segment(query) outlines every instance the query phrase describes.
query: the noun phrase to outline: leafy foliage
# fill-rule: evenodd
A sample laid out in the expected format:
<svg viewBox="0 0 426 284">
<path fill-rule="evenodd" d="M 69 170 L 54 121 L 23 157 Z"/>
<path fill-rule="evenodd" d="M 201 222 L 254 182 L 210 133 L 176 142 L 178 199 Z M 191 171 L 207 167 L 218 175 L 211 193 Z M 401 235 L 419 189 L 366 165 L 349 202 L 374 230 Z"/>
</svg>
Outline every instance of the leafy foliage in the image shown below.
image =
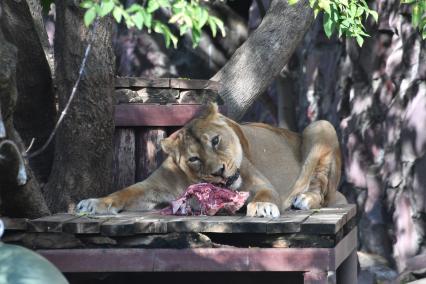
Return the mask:
<svg viewBox="0 0 426 284">
<path fill-rule="evenodd" d="M 188 32 L 192 35 L 193 46 L 196 47 L 199 43 L 201 39 L 201 29 L 208 24 L 214 37 L 219 29 L 223 37 L 226 34 L 223 22 L 218 18 L 210 15 L 208 9 L 199 3 L 199 0 L 146 0 L 143 5 L 135 3 L 125 9 L 119 0 L 83 0 L 79 6 L 86 9 L 84 17 L 84 22 L 86 26 L 90 26 L 98 16 L 100 18 L 112 13 L 115 20 L 119 23 L 123 21 L 128 28 L 134 28 L 140 29 L 147 28 L 149 32 L 153 31 L 163 35 L 167 48 L 172 43 L 176 49 L 178 38 L 172 31 L 168 25 L 160 20 L 155 19 L 155 12 L 161 8 L 166 9 L 171 14 L 168 23 L 177 26 L 181 36 Z"/>
<path fill-rule="evenodd" d="M 412 10 L 411 19 L 412 25 L 416 28 L 418 28 L 421 34 L 422 38 L 422 39 L 426 39 L 426 1 L 424 0 L 401 0 L 401 3 L 410 5 Z"/>
<path fill-rule="evenodd" d="M 363 22 L 363 18 L 367 19 L 370 15 L 377 23 L 378 19 L 378 13 L 370 8 L 365 0 L 309 0 L 310 5 L 314 10 L 315 18 L 320 12 L 324 12 L 323 23 L 324 33 L 330 38 L 333 33 L 337 31 L 339 37 L 344 36 L 355 38 L 359 46 L 363 46 L 364 38 L 369 36 L 366 32 Z M 290 4 L 295 4 L 300 0 L 288 0 Z"/>
</svg>

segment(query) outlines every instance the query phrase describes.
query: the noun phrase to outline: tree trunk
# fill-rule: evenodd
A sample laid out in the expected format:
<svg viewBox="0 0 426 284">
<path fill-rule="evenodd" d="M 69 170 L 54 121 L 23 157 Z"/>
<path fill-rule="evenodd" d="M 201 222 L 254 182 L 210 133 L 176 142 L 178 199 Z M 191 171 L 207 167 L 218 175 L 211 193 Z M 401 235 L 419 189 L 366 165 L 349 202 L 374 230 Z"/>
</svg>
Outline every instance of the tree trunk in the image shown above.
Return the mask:
<svg viewBox="0 0 426 284">
<path fill-rule="evenodd" d="M 13 115 L 18 94 L 16 85 L 17 53 L 16 47 L 6 41 L 0 28 L 0 126 L 2 126 L 0 132 L 0 215 L 4 215 L 16 217 L 25 217 L 34 218 L 49 214 L 49 212 L 37 181 L 28 165 L 24 165 L 24 161 L 21 156 L 24 146 L 19 135 L 14 128 L 13 123 Z"/>
<path fill-rule="evenodd" d="M 17 130 L 20 134 L 26 146 L 30 145 L 32 139 L 35 138 L 33 149 L 37 149 L 46 141 L 52 130 L 56 114 L 51 76 L 51 72 L 46 55 L 49 51 L 47 39 L 47 35 L 42 24 L 41 7 L 39 1 L 31 0 L 25 1 L 3 0 L 3 13 L 1 23 L 1 27 L 7 40 L 18 48 L 17 60 L 18 59 L 16 70 L 17 74 L 17 87 L 19 95 L 16 106 L 16 111 L 14 117 L 14 124 Z M 49 175 L 53 159 L 53 144 L 49 148 L 40 155 L 30 160 L 30 164 L 33 168 L 36 175 L 40 181 L 46 182 Z"/>
<path fill-rule="evenodd" d="M 238 49 L 227 63 L 211 80 L 220 82 L 222 86 L 219 91 L 220 95 L 224 98 L 229 110 L 229 116 L 235 119 L 241 118 L 244 113 L 248 108 L 269 86 L 289 60 L 291 56 L 311 24 L 313 19 L 313 13 L 309 5 L 307 0 L 299 1 L 297 4 L 289 6 L 288 1 L 274 0 L 264 18 L 258 28 L 252 33 L 244 44 Z"/>
<path fill-rule="evenodd" d="M 83 76 L 77 91 L 76 96 L 56 136 L 55 149 L 55 159 L 51 175 L 45 189 L 45 195 L 49 206 L 53 212 L 73 210 L 76 202 L 84 198 L 100 196 L 110 193 L 111 188 L 112 144 L 114 127 L 113 122 L 114 60 L 111 41 L 112 19 L 108 17 L 98 21 L 96 30 L 92 36 L 83 23 L 83 10 L 75 6 L 73 1 L 56 1 L 56 26 L 55 43 L 56 73 L 58 92 L 59 110 L 63 109 L 67 101 L 78 75 L 78 71 L 88 42 L 92 39 L 92 47 Z"/>
</svg>

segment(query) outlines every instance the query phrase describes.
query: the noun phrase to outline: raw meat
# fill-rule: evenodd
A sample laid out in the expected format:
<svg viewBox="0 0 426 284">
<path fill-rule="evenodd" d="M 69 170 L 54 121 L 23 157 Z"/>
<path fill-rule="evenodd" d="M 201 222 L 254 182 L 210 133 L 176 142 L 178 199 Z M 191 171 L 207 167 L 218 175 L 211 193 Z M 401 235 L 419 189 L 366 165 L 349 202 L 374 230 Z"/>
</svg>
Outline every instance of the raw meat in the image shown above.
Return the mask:
<svg viewBox="0 0 426 284">
<path fill-rule="evenodd" d="M 201 183 L 189 186 L 182 196 L 176 200 L 171 202 L 170 206 L 163 209 L 161 213 L 165 215 L 207 215 L 211 216 L 216 214 L 221 209 L 229 214 L 233 214 L 242 207 L 249 196 L 249 192 L 240 192 L 218 187 L 212 184 L 206 183 Z"/>
</svg>

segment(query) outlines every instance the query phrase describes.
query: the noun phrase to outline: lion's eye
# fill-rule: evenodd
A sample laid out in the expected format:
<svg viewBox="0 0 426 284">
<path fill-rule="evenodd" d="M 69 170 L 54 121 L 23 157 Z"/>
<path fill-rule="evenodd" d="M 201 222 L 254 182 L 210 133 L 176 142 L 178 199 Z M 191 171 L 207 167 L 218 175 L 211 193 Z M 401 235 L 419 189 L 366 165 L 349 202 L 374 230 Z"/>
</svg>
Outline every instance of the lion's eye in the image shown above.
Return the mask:
<svg viewBox="0 0 426 284">
<path fill-rule="evenodd" d="M 193 163 L 201 160 L 196 156 L 193 156 L 189 158 L 188 161 L 192 163 Z"/>
<path fill-rule="evenodd" d="M 216 136 L 211 140 L 213 147 L 216 147 L 219 143 L 219 136 L 218 135 Z"/>
</svg>

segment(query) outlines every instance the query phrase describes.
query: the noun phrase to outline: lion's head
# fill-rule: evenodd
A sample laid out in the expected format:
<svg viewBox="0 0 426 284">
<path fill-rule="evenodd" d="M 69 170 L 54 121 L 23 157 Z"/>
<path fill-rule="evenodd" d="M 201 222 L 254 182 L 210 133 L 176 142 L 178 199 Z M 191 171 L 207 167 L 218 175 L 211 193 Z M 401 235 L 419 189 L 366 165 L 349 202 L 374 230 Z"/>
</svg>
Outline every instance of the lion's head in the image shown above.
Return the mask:
<svg viewBox="0 0 426 284">
<path fill-rule="evenodd" d="M 234 122 L 218 112 L 218 108 L 216 104 L 211 104 L 201 116 L 191 121 L 176 133 L 165 139 L 161 143 L 164 152 L 170 155 L 178 166 L 188 177 L 191 183 L 206 182 L 222 185 L 235 190 L 239 188 L 241 184 L 241 178 L 239 174 L 239 170 L 243 159 L 243 147 L 246 147 L 247 142 L 238 125 Z"/>
</svg>

